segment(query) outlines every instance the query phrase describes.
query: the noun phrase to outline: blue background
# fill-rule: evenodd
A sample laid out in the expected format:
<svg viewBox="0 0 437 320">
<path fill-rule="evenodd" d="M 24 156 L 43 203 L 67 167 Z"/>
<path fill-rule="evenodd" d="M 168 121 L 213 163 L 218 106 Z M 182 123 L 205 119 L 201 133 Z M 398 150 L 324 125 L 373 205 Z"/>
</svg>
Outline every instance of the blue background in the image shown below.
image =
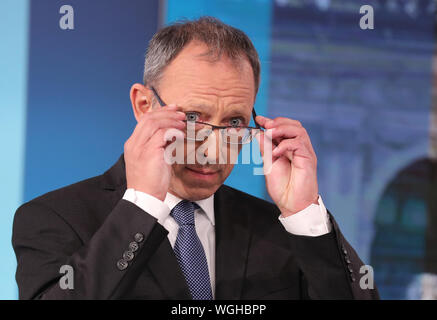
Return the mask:
<svg viewBox="0 0 437 320">
<path fill-rule="evenodd" d="M 135 125 L 129 101 L 129 89 L 133 83 L 142 81 L 144 56 L 148 41 L 160 26 L 180 19 L 211 15 L 246 32 L 255 44 L 262 63 L 261 85 L 255 107 L 259 115 L 292 117 L 301 121 L 308 131 L 319 160 L 319 178 L 320 192 L 328 208 L 333 212 L 343 231 L 365 262 L 374 265 L 377 283 L 383 298 L 420 298 L 420 277 L 424 271 L 422 267 L 427 217 L 425 200 L 412 192 L 402 193 L 403 198 L 411 196 L 411 201 L 402 202 L 402 209 L 394 209 L 393 189 L 399 188 L 398 177 L 418 160 L 430 157 L 430 122 L 434 38 L 433 1 L 422 1 L 414 7 L 411 0 L 365 1 L 375 7 L 375 30 L 361 30 L 358 26 L 360 1 L 215 0 L 169 1 L 147 0 L 68 0 L 1 0 L 0 5 L 0 144 L 4 153 L 0 158 L 0 258 L 0 299 L 14 299 L 18 296 L 15 280 L 15 257 L 10 243 L 13 214 L 20 204 L 49 191 L 104 172 L 117 160 Z M 226 183 L 267 200 L 263 176 L 252 175 L 253 165 L 237 165 Z M 61 30 L 59 8 L 65 3 L 74 7 L 75 30 Z M 395 210 L 400 211 L 403 218 L 393 219 Z M 407 182 L 416 183 L 417 175 L 412 174 Z"/>
</svg>

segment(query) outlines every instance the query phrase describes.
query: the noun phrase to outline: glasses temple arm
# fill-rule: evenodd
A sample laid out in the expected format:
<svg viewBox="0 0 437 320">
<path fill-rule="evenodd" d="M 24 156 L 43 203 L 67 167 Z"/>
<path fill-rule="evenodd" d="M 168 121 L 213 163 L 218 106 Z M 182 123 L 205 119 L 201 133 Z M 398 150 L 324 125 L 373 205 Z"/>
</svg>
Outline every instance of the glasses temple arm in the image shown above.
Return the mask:
<svg viewBox="0 0 437 320">
<path fill-rule="evenodd" d="M 158 101 L 158 103 L 162 106 L 160 107 L 164 107 L 166 105 L 160 97 L 156 90 L 152 85 L 151 87 L 150 87 L 155 96 Z"/>
<path fill-rule="evenodd" d="M 256 113 L 255 108 L 252 109 L 252 114 L 253 118 L 256 128 L 260 128 L 260 125 L 257 123 L 256 118 L 257 114 Z"/>
</svg>

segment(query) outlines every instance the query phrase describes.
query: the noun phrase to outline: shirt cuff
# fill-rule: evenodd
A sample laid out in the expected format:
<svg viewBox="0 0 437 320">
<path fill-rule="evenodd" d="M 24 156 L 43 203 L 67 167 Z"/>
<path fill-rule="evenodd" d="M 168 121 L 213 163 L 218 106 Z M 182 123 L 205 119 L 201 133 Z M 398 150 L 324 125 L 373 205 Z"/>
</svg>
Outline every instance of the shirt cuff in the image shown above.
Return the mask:
<svg viewBox="0 0 437 320">
<path fill-rule="evenodd" d="M 131 202 L 152 216 L 157 219 L 160 224 L 163 225 L 164 219 L 170 214 L 170 209 L 167 204 L 160 200 L 155 197 L 140 191 L 138 191 L 132 188 L 126 189 L 123 199 Z"/>
<path fill-rule="evenodd" d="M 303 210 L 296 213 L 287 217 L 278 216 L 280 221 L 286 230 L 288 232 L 295 235 L 308 236 L 315 237 L 324 235 L 331 232 L 332 226 L 328 216 L 327 211 L 323 203 L 321 196 L 319 196 L 318 201 L 318 205 L 312 204 Z"/>
</svg>

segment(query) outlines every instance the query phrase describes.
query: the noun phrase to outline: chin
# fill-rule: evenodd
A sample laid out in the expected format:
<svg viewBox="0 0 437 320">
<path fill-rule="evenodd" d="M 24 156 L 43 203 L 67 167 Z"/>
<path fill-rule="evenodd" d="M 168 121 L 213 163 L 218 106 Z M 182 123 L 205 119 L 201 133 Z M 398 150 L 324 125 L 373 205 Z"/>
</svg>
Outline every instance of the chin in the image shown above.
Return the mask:
<svg viewBox="0 0 437 320">
<path fill-rule="evenodd" d="M 204 187 L 199 186 L 193 187 L 185 187 L 183 191 L 184 195 L 183 199 L 184 198 L 188 200 L 195 201 L 207 198 L 214 194 L 220 186 L 221 185 L 216 185 L 212 186 Z"/>
<path fill-rule="evenodd" d="M 196 192 L 189 192 L 187 195 L 186 199 L 192 201 L 196 201 L 208 198 L 209 197 L 215 193 L 215 191 L 213 192 L 205 190 L 202 190 L 202 192 L 194 191 Z"/>
<path fill-rule="evenodd" d="M 214 194 L 221 185 L 223 183 L 215 183 L 213 184 L 200 181 L 185 181 L 181 180 L 176 183 L 170 188 L 171 192 L 180 197 L 181 198 L 193 201 L 195 201 L 207 198 Z"/>
<path fill-rule="evenodd" d="M 203 174 L 200 172 L 193 171 L 181 166 L 181 167 L 176 168 L 180 170 L 174 170 L 170 189 L 173 193 L 181 198 L 193 201 L 195 201 L 207 198 L 214 194 L 223 183 L 225 181 L 231 170 L 219 170 L 216 172 L 209 172 L 209 174 Z"/>
</svg>

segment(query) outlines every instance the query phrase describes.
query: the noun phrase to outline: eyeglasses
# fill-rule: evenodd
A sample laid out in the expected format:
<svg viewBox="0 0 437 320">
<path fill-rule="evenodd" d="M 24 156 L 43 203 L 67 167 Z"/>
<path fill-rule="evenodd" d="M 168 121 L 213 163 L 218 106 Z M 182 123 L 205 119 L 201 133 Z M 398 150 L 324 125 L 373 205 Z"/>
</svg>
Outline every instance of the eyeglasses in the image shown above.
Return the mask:
<svg viewBox="0 0 437 320">
<path fill-rule="evenodd" d="M 227 144 L 236 144 L 240 145 L 250 143 L 259 131 L 262 131 L 262 129 L 255 119 L 256 117 L 256 113 L 253 107 L 252 114 L 256 127 L 244 126 L 218 126 L 211 124 L 194 120 L 183 120 L 187 125 L 185 129 L 186 131 L 186 139 L 190 141 L 202 142 L 206 140 L 216 128 L 220 132 L 223 142 Z M 152 85 L 151 89 L 153 93 L 162 108 L 167 104 L 162 100 L 154 87 Z"/>
</svg>

